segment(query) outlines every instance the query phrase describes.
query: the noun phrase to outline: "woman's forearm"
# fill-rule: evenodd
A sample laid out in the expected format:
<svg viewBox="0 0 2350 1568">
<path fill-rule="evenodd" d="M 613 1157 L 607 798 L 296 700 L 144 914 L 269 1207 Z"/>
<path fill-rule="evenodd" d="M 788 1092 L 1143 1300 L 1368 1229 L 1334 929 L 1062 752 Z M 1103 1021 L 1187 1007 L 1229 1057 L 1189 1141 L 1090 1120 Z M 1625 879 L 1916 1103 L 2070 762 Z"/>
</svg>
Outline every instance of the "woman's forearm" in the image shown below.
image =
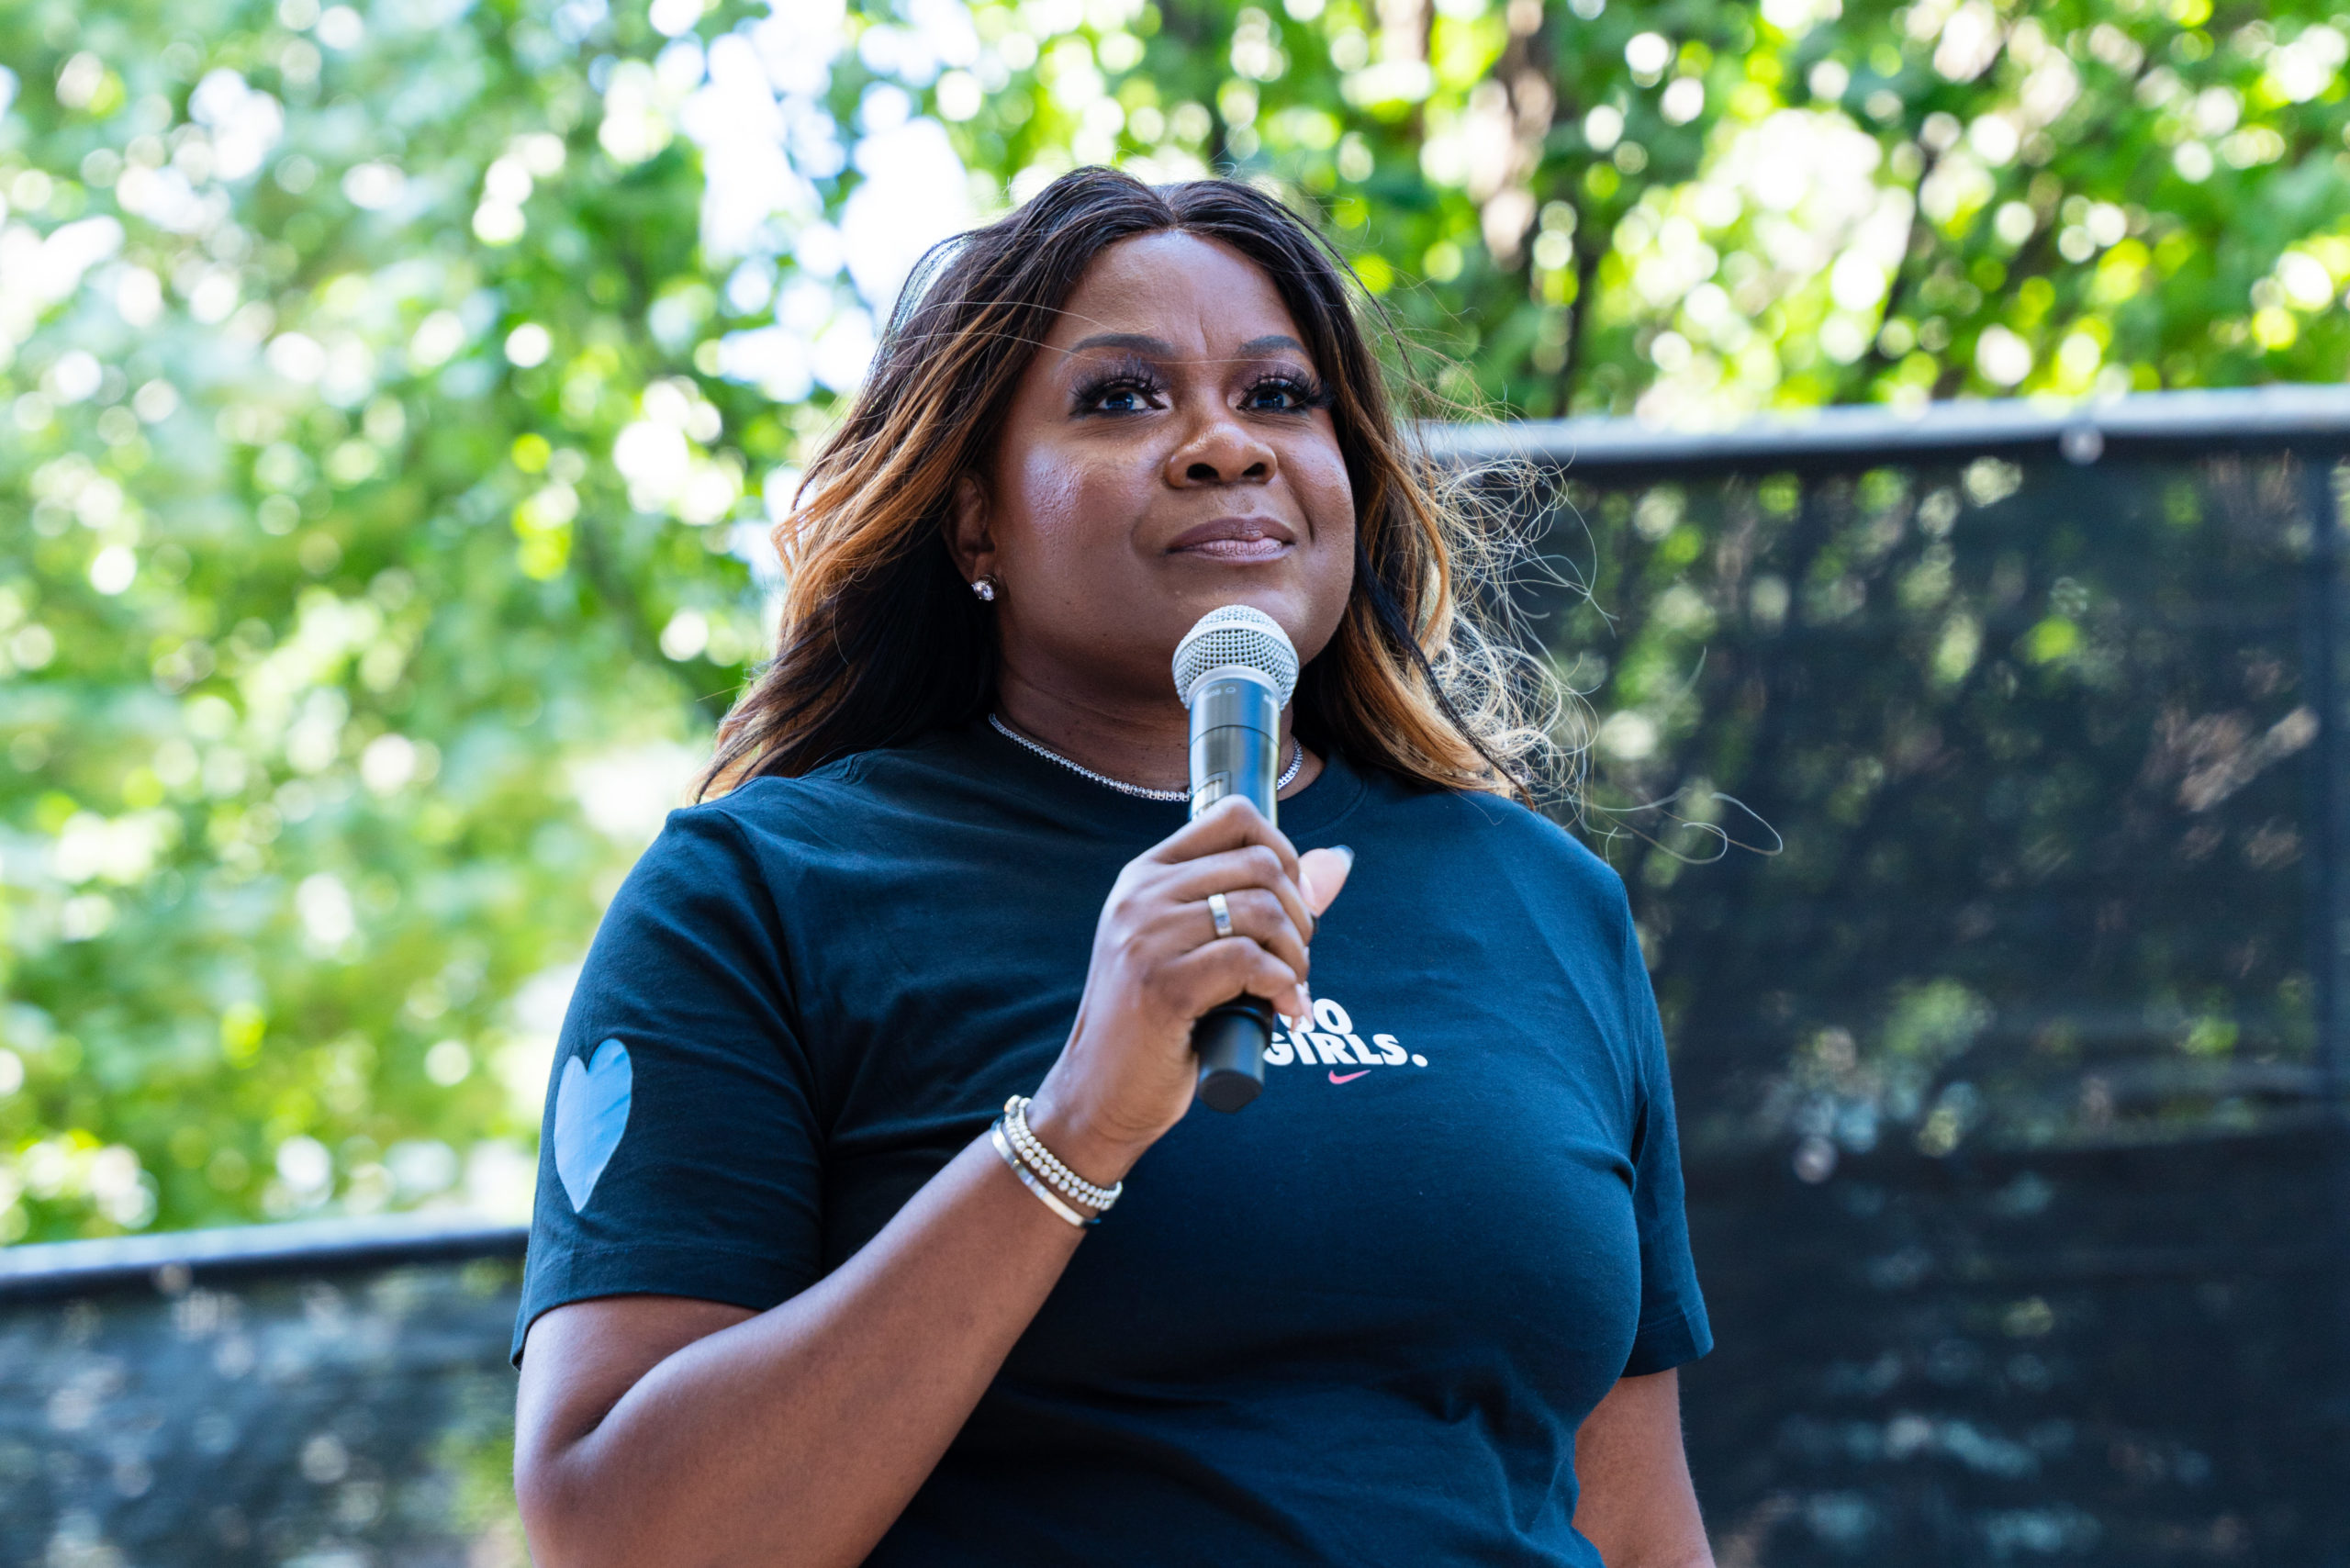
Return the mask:
<svg viewBox="0 0 2350 1568">
<path fill-rule="evenodd" d="M 1687 1465 L 1680 1421 L 1677 1372 L 1623 1377 L 1583 1421 L 1576 1437 L 1573 1460 L 1580 1493 L 1572 1524 L 1600 1552 L 1608 1568 L 1715 1568 Z"/>
<path fill-rule="evenodd" d="M 1081 1233 L 1039 1204 L 982 1138 L 962 1151 L 844 1267 L 788 1302 L 755 1316 L 710 1304 L 628 1296 L 558 1309 L 532 1327 L 518 1416 L 517 1484 L 532 1546 L 541 1568 L 692 1568 L 720 1564 L 849 1565 L 863 1560 L 928 1475 L 1072 1257 Z M 576 1368 L 586 1357 L 601 1374 L 535 1381 L 531 1370 L 541 1358 Z"/>
</svg>

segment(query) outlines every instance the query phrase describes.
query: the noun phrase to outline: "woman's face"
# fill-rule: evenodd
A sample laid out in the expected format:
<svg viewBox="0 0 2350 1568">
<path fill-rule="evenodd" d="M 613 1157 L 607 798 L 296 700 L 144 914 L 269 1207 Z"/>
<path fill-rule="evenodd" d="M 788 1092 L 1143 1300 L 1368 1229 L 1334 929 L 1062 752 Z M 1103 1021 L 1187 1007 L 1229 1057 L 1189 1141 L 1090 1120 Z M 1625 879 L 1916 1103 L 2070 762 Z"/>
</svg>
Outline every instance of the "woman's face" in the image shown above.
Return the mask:
<svg viewBox="0 0 2350 1568">
<path fill-rule="evenodd" d="M 1307 660 L 1328 644 L 1349 598 L 1355 546 L 1354 501 L 1319 371 L 1272 282 L 1257 265 L 1218 242 L 1172 231 L 1120 241 L 1095 259 L 1018 386 L 990 469 L 962 495 L 952 541 L 966 577 L 992 576 L 1006 675 L 1091 704 L 1176 701 L 1169 665 L 1176 641 L 1204 613 L 1224 604 L 1247 603 L 1274 617 Z"/>
</svg>

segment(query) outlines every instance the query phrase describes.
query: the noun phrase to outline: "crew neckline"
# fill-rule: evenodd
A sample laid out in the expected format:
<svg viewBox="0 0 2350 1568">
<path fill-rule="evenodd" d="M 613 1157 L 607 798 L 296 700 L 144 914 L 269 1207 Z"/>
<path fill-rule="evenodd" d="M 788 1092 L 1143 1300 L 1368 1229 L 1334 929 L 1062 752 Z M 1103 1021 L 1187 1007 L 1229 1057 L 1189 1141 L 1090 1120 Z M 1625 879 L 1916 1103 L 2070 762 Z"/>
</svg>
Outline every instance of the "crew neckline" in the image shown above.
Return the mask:
<svg viewBox="0 0 2350 1568">
<path fill-rule="evenodd" d="M 1187 802 L 1154 801 L 1113 790 L 1032 751 L 994 729 L 983 717 L 966 729 L 962 738 L 976 749 L 975 759 L 991 770 L 1020 778 L 1023 789 L 1034 789 L 1108 828 L 1151 833 L 1154 839 L 1166 837 L 1188 819 Z M 1278 802 L 1277 823 L 1294 842 L 1332 824 L 1358 801 L 1364 790 L 1363 778 L 1334 751 L 1322 751 L 1320 772 L 1304 788 Z"/>
</svg>

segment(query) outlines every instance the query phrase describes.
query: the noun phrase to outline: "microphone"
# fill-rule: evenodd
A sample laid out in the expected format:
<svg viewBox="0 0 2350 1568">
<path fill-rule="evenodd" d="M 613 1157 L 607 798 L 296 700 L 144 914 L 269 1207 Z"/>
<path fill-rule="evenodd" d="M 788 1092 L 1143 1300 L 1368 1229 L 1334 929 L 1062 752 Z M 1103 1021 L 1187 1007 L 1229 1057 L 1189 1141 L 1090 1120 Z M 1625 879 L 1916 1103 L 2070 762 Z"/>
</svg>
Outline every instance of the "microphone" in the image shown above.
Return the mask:
<svg viewBox="0 0 2350 1568">
<path fill-rule="evenodd" d="M 1238 794 L 1251 800 L 1269 823 L 1277 821 L 1276 780 L 1280 770 L 1280 716 L 1293 693 L 1301 666 L 1292 644 L 1274 619 L 1247 605 L 1227 605 L 1205 614 L 1177 644 L 1173 663 L 1174 683 L 1190 713 L 1190 815 L 1194 818 L 1225 796 Z M 1217 1112 L 1235 1113 L 1257 1097 L 1263 1085 L 1263 1052 L 1270 1041 L 1276 1009 L 1262 998 L 1243 994 L 1212 1009 L 1196 1022 L 1192 1041 L 1200 1062 L 1196 1098 Z"/>
</svg>

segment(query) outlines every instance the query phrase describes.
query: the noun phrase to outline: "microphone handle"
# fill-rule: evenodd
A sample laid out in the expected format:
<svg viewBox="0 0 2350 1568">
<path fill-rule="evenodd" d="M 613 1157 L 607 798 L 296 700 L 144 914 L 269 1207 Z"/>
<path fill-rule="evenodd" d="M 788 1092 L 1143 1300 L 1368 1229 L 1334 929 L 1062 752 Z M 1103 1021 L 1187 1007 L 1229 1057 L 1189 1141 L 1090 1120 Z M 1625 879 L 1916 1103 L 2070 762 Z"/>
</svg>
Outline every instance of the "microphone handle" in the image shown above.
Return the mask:
<svg viewBox="0 0 2350 1568">
<path fill-rule="evenodd" d="M 1269 823 L 1276 821 L 1280 703 L 1269 679 L 1255 670 L 1233 667 L 1208 672 L 1194 685 L 1191 703 L 1191 814 L 1194 817 L 1229 793 L 1251 798 Z M 1196 1022 L 1192 1040 L 1200 1062 L 1196 1098 L 1214 1111 L 1232 1114 L 1257 1098 L 1263 1086 L 1263 1054 L 1270 1041 L 1276 1010 L 1264 999 L 1245 993 L 1210 1010 Z"/>
<path fill-rule="evenodd" d="M 1246 994 L 1212 1009 L 1195 1023 L 1192 1038 L 1199 1062 L 1196 1098 L 1214 1111 L 1235 1113 L 1257 1098 L 1263 1086 L 1263 1054 L 1270 1040 L 1274 1014 L 1271 1005 L 1261 998 Z"/>
</svg>

